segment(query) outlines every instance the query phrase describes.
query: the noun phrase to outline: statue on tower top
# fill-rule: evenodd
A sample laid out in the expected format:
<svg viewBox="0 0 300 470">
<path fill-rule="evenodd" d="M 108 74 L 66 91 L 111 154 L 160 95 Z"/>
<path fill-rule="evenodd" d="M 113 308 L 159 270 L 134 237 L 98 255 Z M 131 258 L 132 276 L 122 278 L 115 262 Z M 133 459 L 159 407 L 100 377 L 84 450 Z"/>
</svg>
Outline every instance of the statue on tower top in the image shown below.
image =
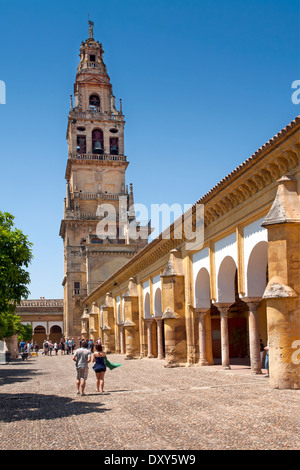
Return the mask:
<svg viewBox="0 0 300 470">
<path fill-rule="evenodd" d="M 89 36 L 92 40 L 93 38 L 93 32 L 94 22 L 93 22 L 89 20 Z"/>
</svg>

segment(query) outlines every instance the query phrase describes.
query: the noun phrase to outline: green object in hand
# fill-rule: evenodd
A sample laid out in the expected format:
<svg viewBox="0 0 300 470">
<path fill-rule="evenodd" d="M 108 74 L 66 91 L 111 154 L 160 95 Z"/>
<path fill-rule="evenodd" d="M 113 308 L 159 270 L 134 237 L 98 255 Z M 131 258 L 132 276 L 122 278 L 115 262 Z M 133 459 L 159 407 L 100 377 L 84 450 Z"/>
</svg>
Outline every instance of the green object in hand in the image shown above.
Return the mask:
<svg viewBox="0 0 300 470">
<path fill-rule="evenodd" d="M 117 363 L 112 363 L 108 360 L 106 356 L 104 358 L 104 362 L 107 367 L 111 370 L 115 369 L 116 368 L 121 366 L 121 364 Z"/>
</svg>

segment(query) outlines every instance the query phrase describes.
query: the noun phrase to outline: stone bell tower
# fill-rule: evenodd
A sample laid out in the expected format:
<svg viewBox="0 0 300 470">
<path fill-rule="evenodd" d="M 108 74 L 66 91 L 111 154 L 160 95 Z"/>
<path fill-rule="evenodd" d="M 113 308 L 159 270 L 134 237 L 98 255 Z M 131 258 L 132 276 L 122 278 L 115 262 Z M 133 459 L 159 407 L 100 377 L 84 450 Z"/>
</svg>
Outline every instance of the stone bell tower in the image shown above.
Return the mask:
<svg viewBox="0 0 300 470">
<path fill-rule="evenodd" d="M 64 330 L 66 336 L 79 336 L 81 332 L 81 316 L 84 305 L 84 299 L 97 287 L 146 245 L 149 232 L 148 226 L 140 227 L 135 219 L 133 192 L 131 184 L 129 192 L 125 180 L 125 174 L 128 164 L 124 149 L 124 128 L 125 122 L 120 99 L 119 111 L 116 107 L 115 99 L 106 66 L 103 61 L 103 46 L 93 38 L 93 23 L 90 21 L 89 38 L 80 45 L 80 60 L 74 85 L 74 94 L 70 98 L 70 109 L 67 128 L 68 156 L 65 176 L 66 180 L 66 197 L 64 201 L 64 216 L 59 230 L 64 243 Z M 131 237 L 128 226 L 137 226 L 141 236 Z"/>
</svg>

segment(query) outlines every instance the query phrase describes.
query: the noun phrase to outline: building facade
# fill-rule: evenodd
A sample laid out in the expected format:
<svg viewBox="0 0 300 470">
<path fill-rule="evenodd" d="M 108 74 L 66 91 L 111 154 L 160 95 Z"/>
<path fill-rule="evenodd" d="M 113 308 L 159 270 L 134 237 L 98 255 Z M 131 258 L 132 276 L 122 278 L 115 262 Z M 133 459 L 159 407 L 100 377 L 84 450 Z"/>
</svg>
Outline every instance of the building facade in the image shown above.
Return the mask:
<svg viewBox="0 0 300 470">
<path fill-rule="evenodd" d="M 93 27 L 90 25 L 90 37 L 80 45 L 80 60 L 74 85 L 74 95 L 71 99 L 67 130 L 68 156 L 65 176 L 66 180 L 66 197 L 64 203 L 64 215 L 60 229 L 60 235 L 63 239 L 64 249 L 64 330 L 66 336 L 78 336 L 81 332 L 81 320 L 83 299 L 129 260 L 147 244 L 147 237 L 130 238 L 129 226 L 136 225 L 132 184 L 128 187 L 125 181 L 125 175 L 128 163 L 124 148 L 124 127 L 125 123 L 121 99 L 119 109 L 116 108 L 115 99 L 106 66 L 103 61 L 103 46 L 93 38 Z M 148 227 L 139 227 L 140 233 L 148 232 Z"/>
<path fill-rule="evenodd" d="M 299 164 L 300 146 L 300 116 L 288 125 L 205 195 L 188 211 L 168 228 L 169 236 L 160 235 L 85 297 L 81 305 L 81 333 L 83 337 L 100 336 L 107 352 L 123 353 L 128 359 L 145 357 L 163 359 L 167 367 L 186 365 L 204 366 L 220 362 L 224 369 L 229 369 L 234 357 L 249 356 L 252 374 L 260 374 L 262 369 L 260 341 L 269 346 L 270 368 L 270 385 L 275 388 L 300 389 L 300 168 Z M 202 244 L 193 244 L 183 235 L 180 239 L 175 235 L 188 221 L 197 232 L 197 206 L 204 207 Z"/>
<path fill-rule="evenodd" d="M 46 299 L 42 297 L 39 299 L 23 300 L 20 305 L 17 306 L 16 314 L 21 317 L 22 323 L 31 325 L 33 332 L 33 343 L 37 342 L 41 349 L 45 340 L 51 340 L 53 343 L 60 340 L 64 335 L 63 320 L 63 299 Z"/>
</svg>

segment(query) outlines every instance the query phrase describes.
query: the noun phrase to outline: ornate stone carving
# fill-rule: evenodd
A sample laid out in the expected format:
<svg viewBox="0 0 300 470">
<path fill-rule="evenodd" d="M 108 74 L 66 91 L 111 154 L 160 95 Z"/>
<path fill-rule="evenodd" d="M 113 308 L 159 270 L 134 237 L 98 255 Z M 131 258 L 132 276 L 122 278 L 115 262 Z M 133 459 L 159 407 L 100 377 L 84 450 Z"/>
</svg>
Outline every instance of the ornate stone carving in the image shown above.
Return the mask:
<svg viewBox="0 0 300 470">
<path fill-rule="evenodd" d="M 163 313 L 162 318 L 165 319 L 176 319 L 180 318 L 180 315 L 175 312 L 170 308 L 172 307 L 167 307 Z"/>
</svg>

